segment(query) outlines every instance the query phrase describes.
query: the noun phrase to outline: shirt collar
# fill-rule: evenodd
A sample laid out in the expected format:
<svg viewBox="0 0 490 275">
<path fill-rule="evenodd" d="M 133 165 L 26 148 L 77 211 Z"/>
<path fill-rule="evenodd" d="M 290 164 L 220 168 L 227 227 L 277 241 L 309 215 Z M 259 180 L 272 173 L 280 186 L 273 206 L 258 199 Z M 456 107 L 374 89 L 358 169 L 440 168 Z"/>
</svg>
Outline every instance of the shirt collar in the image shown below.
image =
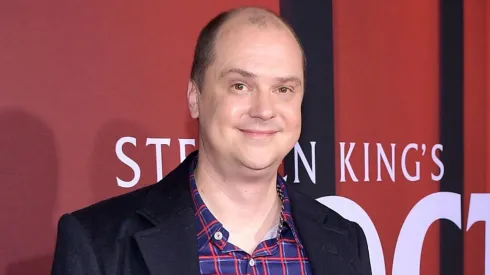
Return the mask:
<svg viewBox="0 0 490 275">
<path fill-rule="evenodd" d="M 223 226 L 212 214 L 206 206 L 202 198 L 199 193 L 195 179 L 194 172 L 197 162 L 197 156 L 196 156 L 190 168 L 189 175 L 189 181 L 192 198 L 194 206 L 196 221 L 196 230 L 197 234 L 198 250 L 201 250 L 213 237 L 216 232 L 220 230 L 223 235 L 222 240 L 226 242 L 230 234 L 225 230 L 221 230 Z M 282 177 L 279 174 L 277 177 L 276 188 L 278 195 L 282 202 L 282 206 L 281 217 L 277 237 L 280 238 L 282 232 L 286 230 L 291 230 L 295 240 L 301 248 L 304 248 L 298 236 L 294 223 L 291 210 L 291 205 L 287 191 L 286 183 Z"/>
<path fill-rule="evenodd" d="M 277 175 L 277 192 L 282 202 L 281 222 L 278 229 L 279 234 L 285 230 L 287 230 L 286 225 L 291 230 L 295 240 L 302 250 L 303 246 L 301 241 L 299 238 L 297 231 L 295 227 L 291 209 L 291 204 L 286 187 L 286 183 L 283 178 L 279 175 Z"/>
</svg>

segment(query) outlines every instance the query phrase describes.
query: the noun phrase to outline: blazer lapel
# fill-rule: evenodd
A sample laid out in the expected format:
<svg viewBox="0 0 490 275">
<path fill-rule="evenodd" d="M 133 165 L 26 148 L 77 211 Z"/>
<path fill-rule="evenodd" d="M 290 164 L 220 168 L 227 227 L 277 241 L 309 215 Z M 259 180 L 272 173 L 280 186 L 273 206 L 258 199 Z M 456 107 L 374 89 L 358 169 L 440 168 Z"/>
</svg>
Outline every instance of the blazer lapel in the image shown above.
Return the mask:
<svg viewBox="0 0 490 275">
<path fill-rule="evenodd" d="M 318 207 L 317 202 L 294 190 L 288 190 L 291 202 L 292 211 L 294 222 L 307 255 L 314 275 L 351 275 L 356 274 L 353 268 L 352 263 L 354 256 L 345 242 L 347 236 L 347 231 L 340 230 L 336 225 L 334 220 L 330 216 L 335 214 L 325 207 Z M 292 188 L 288 186 L 288 189 Z"/>
<path fill-rule="evenodd" d="M 192 158 L 192 154 L 179 166 L 151 189 L 148 192 L 147 198 L 142 208 L 136 212 L 155 226 L 139 232 L 134 235 L 136 241 L 139 247 L 145 263 L 151 275 L 181 274 L 190 275 L 195 275 L 200 274 L 195 225 L 195 219 L 193 205 L 188 183 L 189 169 Z"/>
<path fill-rule="evenodd" d="M 170 219 L 156 227 L 136 234 L 135 238 L 139 246 L 145 262 L 149 270 L 151 275 L 180 274 L 200 274 L 199 269 L 197 250 L 196 234 L 193 226 L 189 225 L 189 221 L 193 221 L 194 216 L 191 208 Z"/>
</svg>

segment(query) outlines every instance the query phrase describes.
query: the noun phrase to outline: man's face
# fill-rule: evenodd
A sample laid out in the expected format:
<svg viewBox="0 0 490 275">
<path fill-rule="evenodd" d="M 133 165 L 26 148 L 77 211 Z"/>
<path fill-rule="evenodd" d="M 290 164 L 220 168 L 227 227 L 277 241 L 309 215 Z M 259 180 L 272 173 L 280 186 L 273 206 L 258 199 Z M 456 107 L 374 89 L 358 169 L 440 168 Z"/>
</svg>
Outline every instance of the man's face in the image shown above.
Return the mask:
<svg viewBox="0 0 490 275">
<path fill-rule="evenodd" d="M 298 140 L 301 129 L 301 104 L 303 96 L 303 61 L 300 48 L 293 36 L 285 27 L 280 28 L 273 26 L 262 28 L 252 25 L 238 26 L 231 24 L 223 27 L 217 39 L 215 47 L 216 57 L 211 66 L 207 69 L 202 90 L 197 96 L 197 110 L 191 110 L 192 115 L 199 118 L 200 133 L 203 146 L 207 154 L 227 163 L 234 163 L 255 170 L 260 170 L 277 166 Z"/>
</svg>

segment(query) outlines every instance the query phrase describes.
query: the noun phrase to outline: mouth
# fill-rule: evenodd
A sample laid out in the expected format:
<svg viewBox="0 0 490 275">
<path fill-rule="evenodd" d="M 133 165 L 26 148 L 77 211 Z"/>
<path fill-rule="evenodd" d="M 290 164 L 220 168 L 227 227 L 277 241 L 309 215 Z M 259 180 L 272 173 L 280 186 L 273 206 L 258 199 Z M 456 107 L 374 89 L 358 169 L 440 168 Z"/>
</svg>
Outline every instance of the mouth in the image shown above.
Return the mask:
<svg viewBox="0 0 490 275">
<path fill-rule="evenodd" d="M 240 129 L 241 132 L 248 136 L 255 137 L 269 137 L 279 132 L 276 130 L 258 130 L 244 129 Z"/>
</svg>

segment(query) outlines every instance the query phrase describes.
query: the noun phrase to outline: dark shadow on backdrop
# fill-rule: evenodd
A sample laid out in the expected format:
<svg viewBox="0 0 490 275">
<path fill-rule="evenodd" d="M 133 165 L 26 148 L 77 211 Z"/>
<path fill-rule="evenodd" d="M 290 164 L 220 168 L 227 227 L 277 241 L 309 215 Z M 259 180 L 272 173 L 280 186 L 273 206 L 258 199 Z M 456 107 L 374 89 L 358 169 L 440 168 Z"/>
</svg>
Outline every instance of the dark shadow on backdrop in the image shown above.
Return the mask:
<svg viewBox="0 0 490 275">
<path fill-rule="evenodd" d="M 313 183 L 300 160 L 296 171 L 294 159 L 294 149 L 285 157 L 284 168 L 287 175 L 287 182 L 291 184 L 299 184 L 294 182 L 296 172 L 300 181 L 299 188 L 314 199 L 325 196 L 336 194 L 335 161 L 335 138 L 333 52 L 333 9 L 331 0 L 315 1 L 287 0 L 280 0 L 280 13 L 292 27 L 298 36 L 303 46 L 306 56 L 305 93 L 302 106 L 302 128 L 301 135 L 298 141 L 311 166 L 312 154 L 312 147 L 311 142 L 315 142 L 316 170 L 316 183 Z"/>
<path fill-rule="evenodd" d="M 55 137 L 53 132 L 48 125 L 34 115 L 20 109 L 0 110 L 0 182 L 1 186 L 0 199 L 0 213 L 2 220 L 0 232 L 0 271 L 7 275 L 18 275 L 49 274 L 51 269 L 52 256 L 56 234 L 56 227 L 52 223 L 52 217 L 57 195 L 59 167 Z"/>
</svg>

